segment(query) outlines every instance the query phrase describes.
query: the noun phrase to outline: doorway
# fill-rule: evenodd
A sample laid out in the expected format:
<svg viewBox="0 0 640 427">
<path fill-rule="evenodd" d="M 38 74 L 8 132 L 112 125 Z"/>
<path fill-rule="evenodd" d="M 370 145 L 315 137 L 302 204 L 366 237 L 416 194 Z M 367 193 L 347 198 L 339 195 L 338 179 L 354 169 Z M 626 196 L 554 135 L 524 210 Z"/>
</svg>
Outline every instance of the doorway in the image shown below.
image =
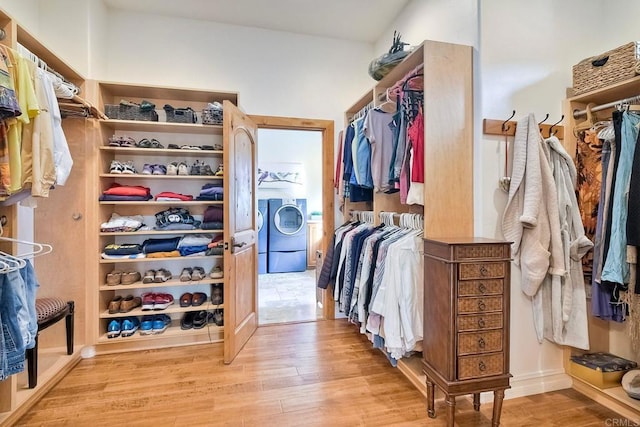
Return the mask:
<svg viewBox="0 0 640 427">
<path fill-rule="evenodd" d="M 325 230 L 333 230 L 333 121 L 256 116 L 252 116 L 258 127 L 258 184 L 257 188 L 259 265 L 258 270 L 258 325 L 310 321 L 334 317 L 333 304 L 327 302 L 328 294 L 317 290 L 316 281 L 319 265 L 325 244 Z"/>
</svg>

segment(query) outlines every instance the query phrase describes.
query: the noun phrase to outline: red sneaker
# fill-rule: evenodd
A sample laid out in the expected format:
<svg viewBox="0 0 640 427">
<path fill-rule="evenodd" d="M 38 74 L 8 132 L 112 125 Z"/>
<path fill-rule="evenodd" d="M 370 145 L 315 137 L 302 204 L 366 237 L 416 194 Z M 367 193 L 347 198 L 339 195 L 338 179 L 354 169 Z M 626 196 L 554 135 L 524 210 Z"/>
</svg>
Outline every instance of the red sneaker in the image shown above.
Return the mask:
<svg viewBox="0 0 640 427">
<path fill-rule="evenodd" d="M 154 293 L 146 293 L 142 294 L 142 310 L 153 310 L 155 307 L 155 302 L 156 294 Z"/>
<path fill-rule="evenodd" d="M 155 295 L 154 305 L 153 309 L 156 310 L 163 310 L 174 303 L 174 299 L 172 295 L 170 294 L 163 293 L 159 293 Z"/>
</svg>

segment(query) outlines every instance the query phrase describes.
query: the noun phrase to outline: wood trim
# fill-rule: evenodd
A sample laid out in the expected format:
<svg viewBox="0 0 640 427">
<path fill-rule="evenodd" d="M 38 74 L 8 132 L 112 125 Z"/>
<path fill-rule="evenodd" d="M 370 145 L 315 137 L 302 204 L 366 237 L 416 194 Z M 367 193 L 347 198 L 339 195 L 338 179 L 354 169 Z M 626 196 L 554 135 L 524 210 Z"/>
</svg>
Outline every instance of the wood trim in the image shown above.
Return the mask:
<svg viewBox="0 0 640 427">
<path fill-rule="evenodd" d="M 333 181 L 334 175 L 334 153 L 335 147 L 334 143 L 335 133 L 334 121 L 329 120 L 254 115 L 250 115 L 250 117 L 259 128 L 293 130 L 316 130 L 322 132 L 322 161 L 323 209 L 323 227 L 321 247 L 324 255 L 329 241 L 327 236 L 335 230 Z M 335 306 L 332 293 L 325 289 L 323 300 L 323 315 L 324 319 L 335 319 Z"/>
</svg>

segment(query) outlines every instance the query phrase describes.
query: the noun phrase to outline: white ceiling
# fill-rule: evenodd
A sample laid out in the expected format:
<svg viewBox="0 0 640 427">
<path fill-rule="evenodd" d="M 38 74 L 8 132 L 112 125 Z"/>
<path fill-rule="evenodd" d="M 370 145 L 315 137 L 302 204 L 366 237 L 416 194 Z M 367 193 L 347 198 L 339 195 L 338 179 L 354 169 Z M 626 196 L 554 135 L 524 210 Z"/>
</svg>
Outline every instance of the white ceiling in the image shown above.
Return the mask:
<svg viewBox="0 0 640 427">
<path fill-rule="evenodd" d="M 357 41 L 374 42 L 388 28 L 409 0 L 102 0 L 110 8 L 170 16 L 211 21 L 230 24 Z"/>
</svg>

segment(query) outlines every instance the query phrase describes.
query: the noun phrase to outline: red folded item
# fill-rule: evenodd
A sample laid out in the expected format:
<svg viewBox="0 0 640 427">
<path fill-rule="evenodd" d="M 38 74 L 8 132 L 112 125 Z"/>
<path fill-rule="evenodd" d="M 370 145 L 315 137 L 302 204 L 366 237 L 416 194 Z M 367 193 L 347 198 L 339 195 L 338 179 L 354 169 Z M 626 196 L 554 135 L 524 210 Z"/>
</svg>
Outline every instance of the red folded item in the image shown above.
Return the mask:
<svg viewBox="0 0 640 427">
<path fill-rule="evenodd" d="M 161 192 L 155 196 L 156 201 L 159 197 L 170 198 L 181 200 L 184 201 L 189 201 L 193 200 L 193 196 L 189 195 L 179 194 L 181 193 L 167 192 Z"/>
<path fill-rule="evenodd" d="M 135 196 L 150 196 L 150 189 L 146 187 L 140 186 L 129 186 L 121 185 L 117 183 L 113 183 L 108 189 L 102 193 L 106 195 Z"/>
</svg>

